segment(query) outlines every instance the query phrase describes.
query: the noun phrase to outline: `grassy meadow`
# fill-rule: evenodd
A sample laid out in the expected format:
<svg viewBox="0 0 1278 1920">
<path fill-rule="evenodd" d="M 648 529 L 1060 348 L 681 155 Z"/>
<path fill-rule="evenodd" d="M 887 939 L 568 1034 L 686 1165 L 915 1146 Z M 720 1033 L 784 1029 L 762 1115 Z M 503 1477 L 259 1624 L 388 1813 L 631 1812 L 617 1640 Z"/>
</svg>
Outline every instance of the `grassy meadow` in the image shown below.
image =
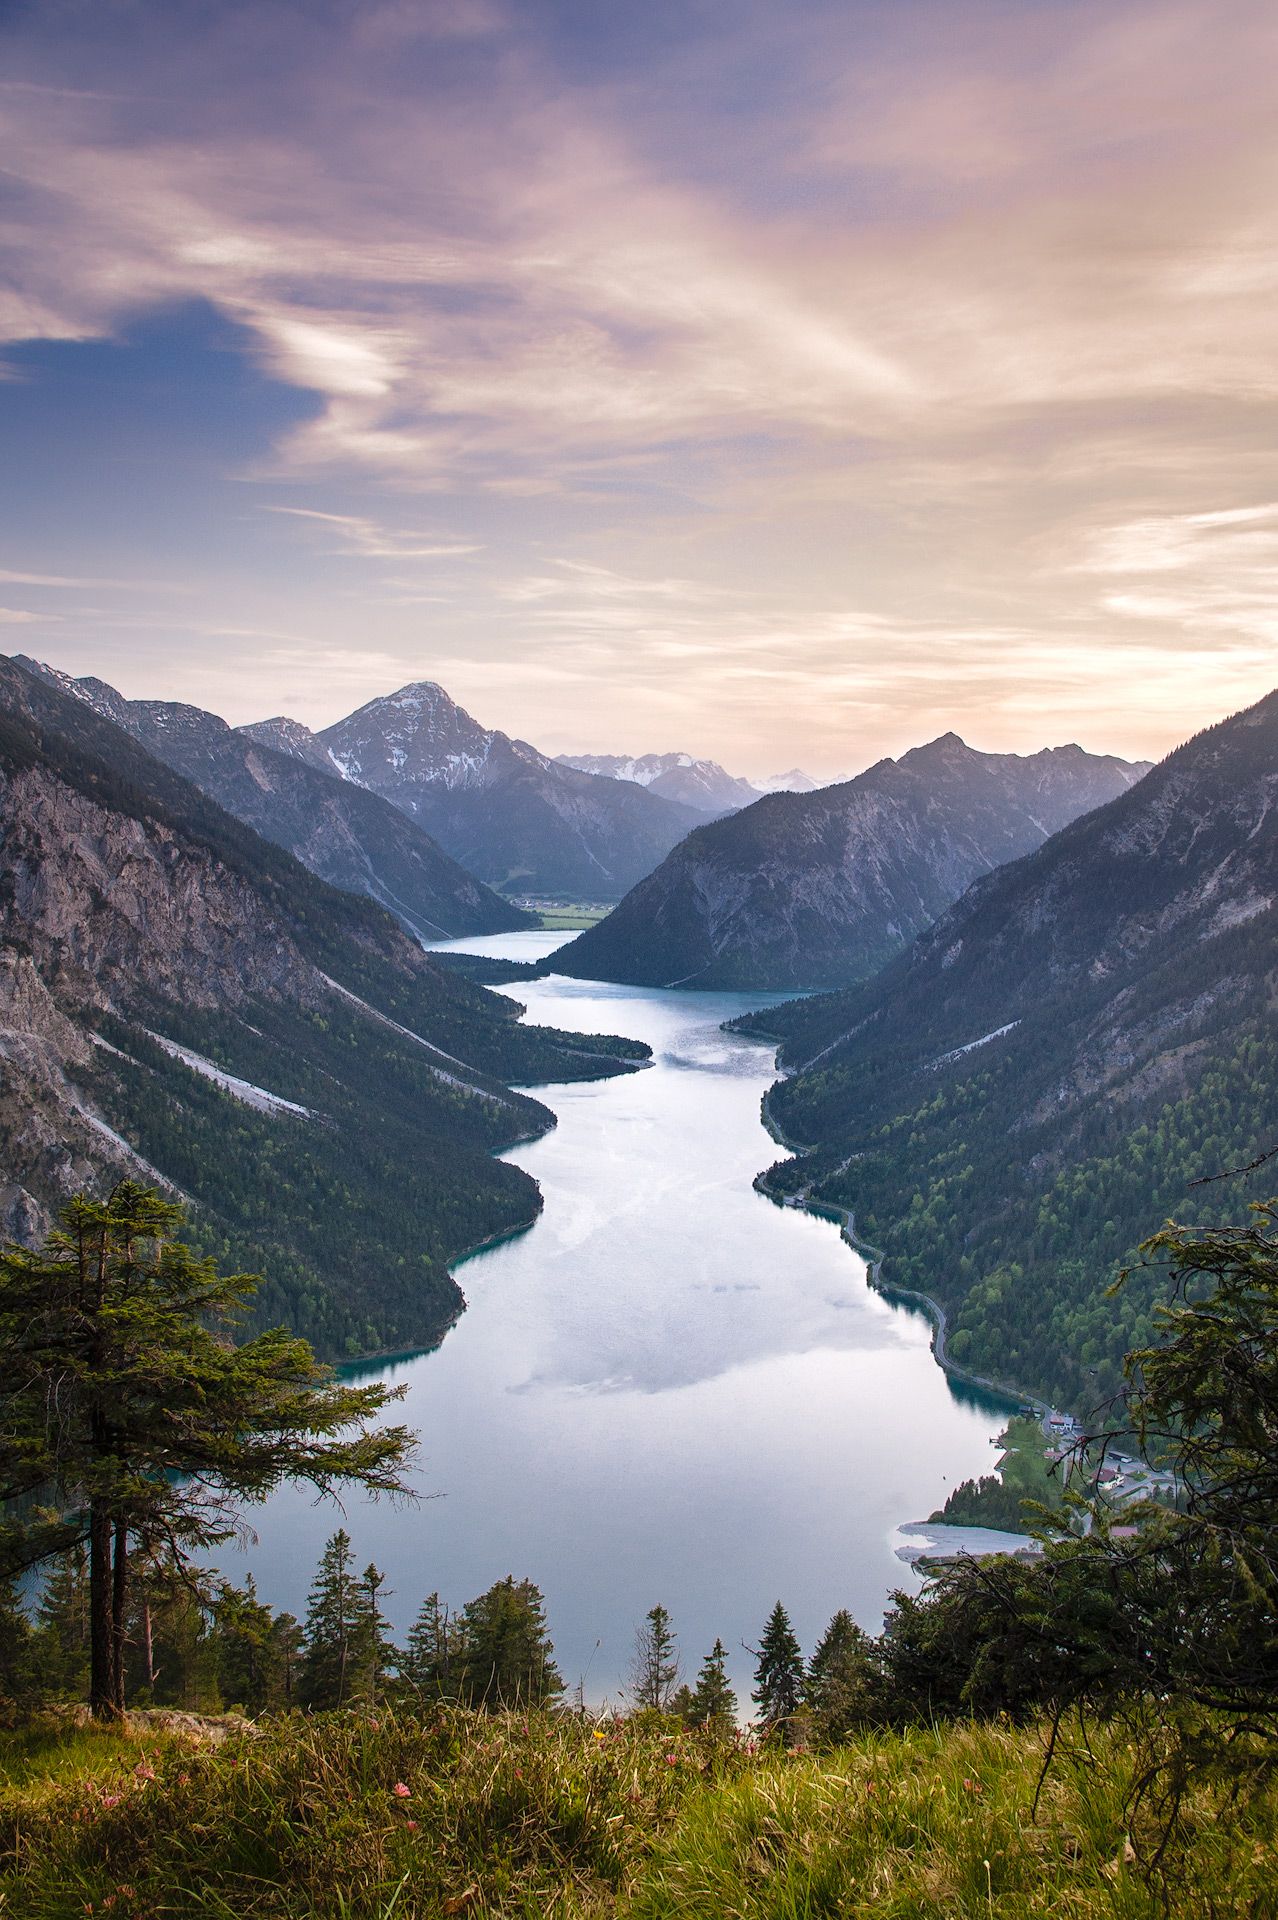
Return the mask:
<svg viewBox="0 0 1278 1920">
<path fill-rule="evenodd" d="M 141 1714 L 120 1734 L 51 1717 L 0 1736 L 0 1914 L 39 1920 L 77 1916 L 238 1916 L 251 1920 L 429 1920 L 439 1916 L 641 1920 L 916 1920 L 1071 1920 L 1200 1914 L 1217 1920 L 1278 1914 L 1272 1799 L 1231 1806 L 1205 1788 L 1187 1802 L 1160 1870 L 1146 1871 L 1155 1831 L 1128 1809 L 1136 1752 L 1116 1729 L 1091 1731 L 1087 1741 L 1064 1741 L 1034 1807 L 1044 1750 L 1042 1734 L 999 1724 L 871 1735 L 828 1753 L 791 1752 L 691 1734 L 659 1721 L 593 1724 L 564 1716 L 485 1716 L 448 1708 L 418 1720 L 371 1713 L 283 1718 L 235 1732 L 213 1748 Z"/>
</svg>

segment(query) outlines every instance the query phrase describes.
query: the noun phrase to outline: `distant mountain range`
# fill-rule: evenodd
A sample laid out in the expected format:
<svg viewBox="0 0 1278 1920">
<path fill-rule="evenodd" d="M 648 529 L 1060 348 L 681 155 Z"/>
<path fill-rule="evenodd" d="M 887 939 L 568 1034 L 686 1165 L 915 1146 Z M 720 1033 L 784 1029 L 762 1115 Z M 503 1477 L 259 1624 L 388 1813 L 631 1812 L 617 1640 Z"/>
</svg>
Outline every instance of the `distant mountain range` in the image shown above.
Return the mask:
<svg viewBox="0 0 1278 1920">
<path fill-rule="evenodd" d="M 66 1197 L 131 1175 L 181 1195 L 191 1204 L 197 1243 L 225 1261 L 265 1275 L 252 1325 L 292 1324 L 330 1357 L 434 1342 L 464 1304 L 446 1263 L 484 1238 L 531 1222 L 541 1204 L 534 1181 L 494 1154 L 553 1125 L 548 1109 L 510 1086 L 623 1072 L 647 1051 L 636 1043 L 525 1026 L 511 1002 L 441 972 L 389 914 L 369 900 L 331 887 L 226 811 L 82 696 L 0 658 L 0 1234 L 35 1244 Z"/>
<path fill-rule="evenodd" d="M 746 781 L 730 775 L 718 763 L 678 753 L 631 758 L 611 755 L 558 756 L 558 763 L 588 773 L 638 785 L 659 796 L 676 801 L 704 815 L 718 816 L 743 807 L 759 797 L 759 792 Z"/>
<path fill-rule="evenodd" d="M 780 792 L 692 833 L 600 923 L 555 955 L 555 970 L 580 977 L 695 988 L 812 988 L 847 983 L 871 975 L 950 905 L 975 878 L 1038 847 L 1059 827 L 1129 788 L 1147 768 L 1067 746 L 1023 757 L 980 753 L 950 733 L 893 761 L 883 760 L 853 780 L 807 794 Z"/>
<path fill-rule="evenodd" d="M 283 747 L 285 722 L 270 723 L 280 730 L 279 745 L 268 729 L 235 730 L 214 714 L 180 703 L 127 700 L 100 678 L 77 679 L 20 655 L 18 662 L 126 731 L 160 761 L 191 780 L 221 806 L 335 886 L 366 894 L 393 912 L 409 930 L 428 940 L 509 930 L 536 924 L 534 919 L 475 879 L 409 818 L 383 798 L 348 781 L 324 751 L 307 752 L 305 728 Z"/>
<path fill-rule="evenodd" d="M 827 781 L 823 782 L 815 779 L 796 766 L 785 773 L 753 778 L 751 783 L 760 795 L 778 792 L 793 792 L 800 793 L 816 791 L 822 784 L 838 784 Z"/>
<path fill-rule="evenodd" d="M 409 815 L 469 871 L 499 890 L 589 900 L 614 901 L 657 864 L 704 813 L 633 782 L 598 777 L 557 762 L 527 743 L 481 725 L 434 683 L 420 680 L 372 702 L 316 735 L 292 720 L 277 718 L 242 729 L 250 738 L 320 768 L 336 769 L 347 781 L 377 793 Z"/>
<path fill-rule="evenodd" d="M 797 769 L 759 783 L 733 776 L 715 761 L 694 758 L 684 752 L 630 758 L 614 755 L 560 755 L 557 762 L 584 772 L 637 784 L 656 794 L 715 818 L 749 805 L 769 791 L 813 791 L 817 783 Z"/>
<path fill-rule="evenodd" d="M 949 1314 L 949 1356 L 969 1367 L 1089 1408 L 1117 1386 L 1123 1352 L 1150 1340 L 1161 1272 L 1140 1266 L 1113 1299 L 1106 1290 L 1164 1219 L 1232 1220 L 1275 1186 L 1272 1163 L 1248 1178 L 1217 1179 L 1278 1146 L 1278 1040 L 1273 1015 L 1278 966 L 1278 693 L 1184 744 L 1130 790 L 1059 832 L 1036 852 L 981 879 L 898 959 L 866 985 L 747 1017 L 740 1027 L 779 1038 L 789 1075 L 769 1095 L 770 1118 L 789 1141 L 807 1143 L 801 1157 L 772 1170 L 770 1187 L 853 1209 L 859 1232 L 885 1252 L 885 1283 L 933 1295 Z"/>
</svg>

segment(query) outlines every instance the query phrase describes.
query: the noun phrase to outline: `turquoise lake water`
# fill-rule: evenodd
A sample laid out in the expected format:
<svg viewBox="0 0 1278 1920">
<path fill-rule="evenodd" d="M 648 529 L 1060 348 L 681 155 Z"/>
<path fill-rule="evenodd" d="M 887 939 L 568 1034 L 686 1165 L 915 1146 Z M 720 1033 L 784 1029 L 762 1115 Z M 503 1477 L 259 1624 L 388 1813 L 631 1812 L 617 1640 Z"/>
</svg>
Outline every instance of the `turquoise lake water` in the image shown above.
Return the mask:
<svg viewBox="0 0 1278 1920">
<path fill-rule="evenodd" d="M 507 1156 L 540 1181 L 546 1209 L 533 1229 L 458 1266 L 469 1308 L 439 1350 L 372 1369 L 409 1392 L 397 1414 L 421 1433 L 420 1506 L 403 1510 L 354 1500 L 343 1516 L 288 1488 L 252 1517 L 260 1544 L 218 1554 L 222 1572 L 239 1581 L 251 1566 L 262 1597 L 300 1615 L 324 1538 L 345 1523 L 361 1566 L 374 1559 L 386 1575 L 386 1612 L 401 1633 L 430 1589 L 457 1607 L 509 1571 L 541 1586 L 563 1677 L 596 1702 L 624 1687 L 636 1623 L 657 1600 L 669 1608 L 690 1673 L 720 1635 L 745 1707 L 757 1636 L 775 1600 L 784 1599 L 806 1652 L 839 1605 L 877 1631 L 892 1587 L 918 1585 L 898 1554 L 898 1525 L 927 1517 L 957 1480 L 990 1469 L 1004 1412 L 954 1391 L 931 1357 L 926 1319 L 877 1296 L 834 1224 L 769 1203 L 750 1183 L 780 1153 L 760 1122 L 760 1098 L 774 1077 L 772 1048 L 719 1031 L 728 1016 L 771 1002 L 766 995 L 676 993 L 549 978 L 509 989 L 535 1021 L 644 1039 L 654 1048 L 652 1068 L 606 1081 L 538 1089 L 559 1126 Z M 523 933 L 456 943 L 458 948 L 530 959 L 552 952 L 565 936 Z"/>
</svg>

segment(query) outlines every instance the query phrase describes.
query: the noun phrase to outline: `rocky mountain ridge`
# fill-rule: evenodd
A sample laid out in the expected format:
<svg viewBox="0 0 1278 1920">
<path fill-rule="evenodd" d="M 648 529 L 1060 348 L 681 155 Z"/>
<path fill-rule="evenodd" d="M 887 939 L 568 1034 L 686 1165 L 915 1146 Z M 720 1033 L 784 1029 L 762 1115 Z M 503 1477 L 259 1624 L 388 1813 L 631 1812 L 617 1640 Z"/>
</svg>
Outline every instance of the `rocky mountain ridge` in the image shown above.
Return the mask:
<svg viewBox="0 0 1278 1920">
<path fill-rule="evenodd" d="M 521 1025 L 512 1003 L 440 972 L 389 915 L 369 901 L 331 888 L 220 808 L 88 705 L 9 661 L 0 660 L 0 1202 L 8 1235 L 34 1241 L 69 1194 L 102 1189 L 124 1173 L 160 1182 L 190 1201 L 200 1244 L 265 1275 L 258 1311 L 264 1323 L 291 1322 L 331 1355 L 436 1340 L 463 1304 L 446 1263 L 474 1242 L 532 1220 L 540 1202 L 534 1182 L 493 1153 L 554 1123 L 551 1113 L 509 1083 L 592 1077 L 629 1068 L 642 1048 Z"/>
<path fill-rule="evenodd" d="M 580 771 L 637 784 L 658 795 L 679 802 L 713 818 L 748 805 L 761 796 L 762 790 L 744 779 L 733 776 L 716 762 L 682 753 L 669 753 L 631 757 L 601 754 L 557 755 L 558 764 L 573 767 Z"/>
<path fill-rule="evenodd" d="M 1218 1181 L 1229 1168 L 1247 1167 L 1278 1141 L 1278 1039 L 1271 1016 L 1278 976 L 1278 693 L 1187 742 L 1130 790 L 1059 831 L 1037 851 L 981 879 L 873 981 L 745 1019 L 743 1028 L 779 1037 L 789 1076 L 771 1091 L 768 1110 L 783 1137 L 810 1145 L 768 1178 L 775 1192 L 800 1191 L 854 1211 L 860 1232 L 886 1251 L 885 1282 L 933 1296 L 950 1316 L 949 1349 L 955 1360 L 1086 1407 L 1116 1386 L 1122 1352 L 1150 1337 L 1159 1275 L 1141 1265 L 1138 1244 L 1167 1218 L 1228 1219 L 1271 1184 L 1273 1171 Z M 1116 1296 L 1108 1291 L 1122 1267 L 1136 1270 Z"/>
<path fill-rule="evenodd" d="M 1038 847 L 1059 827 L 1130 786 L 1146 769 L 1069 746 L 1025 756 L 980 754 L 951 733 L 843 783 L 811 794 L 778 793 L 692 834 L 606 918 L 556 956 L 556 969 L 574 975 L 658 985 L 716 988 L 814 988 L 866 978 L 909 943 L 979 876 Z"/>
<path fill-rule="evenodd" d="M 445 853 L 429 835 L 378 796 L 346 781 L 324 751 L 309 752 L 301 728 L 278 746 L 246 730 L 233 729 L 215 714 L 183 703 L 127 700 L 100 678 L 77 679 L 19 655 L 18 662 L 130 734 L 151 754 L 191 780 L 222 806 L 332 884 L 376 899 L 421 938 L 430 939 L 507 930 L 534 923 L 513 904 L 502 900 Z"/>
<path fill-rule="evenodd" d="M 526 742 L 480 724 L 433 681 L 419 681 L 372 701 L 320 733 L 304 737 L 296 723 L 276 720 L 245 729 L 256 738 L 270 730 L 271 743 L 310 758 L 317 742 L 347 780 L 381 795 L 416 821 L 469 871 L 500 891 L 590 900 L 615 900 L 662 859 L 700 817 L 697 812 L 633 784 L 598 777 L 558 763 Z"/>
</svg>

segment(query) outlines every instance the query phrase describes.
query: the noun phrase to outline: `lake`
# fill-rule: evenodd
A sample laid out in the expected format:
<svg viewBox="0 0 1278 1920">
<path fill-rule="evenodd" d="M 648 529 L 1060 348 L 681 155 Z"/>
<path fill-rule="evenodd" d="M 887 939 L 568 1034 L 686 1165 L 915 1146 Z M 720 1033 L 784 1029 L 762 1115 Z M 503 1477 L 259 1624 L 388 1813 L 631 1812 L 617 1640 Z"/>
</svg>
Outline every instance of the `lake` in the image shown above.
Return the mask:
<svg viewBox="0 0 1278 1920">
<path fill-rule="evenodd" d="M 469 1307 L 438 1351 L 365 1369 L 409 1390 L 397 1414 L 421 1434 L 420 1505 L 409 1510 L 353 1500 L 345 1520 L 360 1567 L 374 1559 L 386 1576 L 385 1609 L 401 1636 L 429 1590 L 456 1608 L 510 1571 L 541 1586 L 562 1675 L 596 1702 L 624 1687 L 636 1622 L 659 1600 L 671 1612 L 689 1679 L 717 1635 L 725 1641 L 742 1706 L 748 1708 L 752 1647 L 775 1600 L 783 1599 L 807 1653 L 838 1606 L 877 1632 L 891 1588 L 919 1583 L 898 1555 L 899 1525 L 926 1518 L 956 1481 L 990 1469 L 1005 1410 L 953 1390 L 931 1357 L 927 1319 L 878 1297 L 834 1224 L 766 1201 L 750 1183 L 780 1153 L 760 1122 L 760 1099 L 774 1077 L 772 1048 L 719 1030 L 725 1019 L 783 996 L 672 992 L 548 978 L 508 989 L 535 1021 L 647 1040 L 655 1065 L 611 1080 L 538 1090 L 559 1119 L 551 1134 L 508 1155 L 541 1183 L 546 1209 L 534 1228 L 457 1266 Z M 261 1543 L 246 1553 L 221 1549 L 221 1571 L 237 1582 L 251 1566 L 262 1598 L 302 1615 L 316 1559 L 342 1516 L 287 1488 L 254 1517 Z M 457 949 L 529 959 L 552 953 L 563 934 L 518 933 L 455 943 Z"/>
</svg>

